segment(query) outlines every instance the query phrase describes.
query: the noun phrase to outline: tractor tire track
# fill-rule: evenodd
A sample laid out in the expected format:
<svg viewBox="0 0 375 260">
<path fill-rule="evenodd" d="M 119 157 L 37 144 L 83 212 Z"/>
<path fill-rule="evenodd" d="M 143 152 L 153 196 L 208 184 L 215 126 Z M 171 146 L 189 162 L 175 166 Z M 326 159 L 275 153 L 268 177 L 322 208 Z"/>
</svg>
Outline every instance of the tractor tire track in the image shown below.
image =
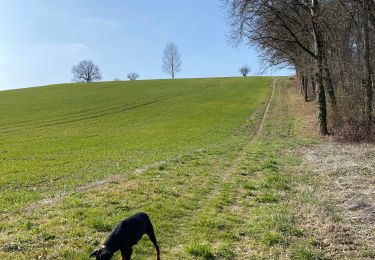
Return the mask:
<svg viewBox="0 0 375 260">
<path fill-rule="evenodd" d="M 16 129 L 5 131 L 1 131 L 13 127 L 5 128 L 0 128 L 0 134 L 5 134 L 19 132 L 32 129 L 39 129 L 52 126 L 60 125 L 77 122 L 98 118 L 113 115 L 130 111 L 139 108 L 174 98 L 192 94 L 208 89 L 214 86 L 217 80 L 213 80 L 204 87 L 195 88 L 190 91 L 183 91 L 171 94 L 164 95 L 152 100 L 138 104 L 135 102 L 130 104 L 126 104 L 127 107 L 124 108 L 124 105 L 118 106 L 108 109 L 101 110 L 80 115 L 74 116 L 68 118 L 56 119 L 49 121 L 42 121 L 37 124 L 41 125 L 28 126 L 30 125 L 22 126 L 16 126 L 16 128 L 24 127 L 21 129 Z"/>
<path fill-rule="evenodd" d="M 200 152 L 206 148 L 200 148 L 195 150 L 176 156 L 170 158 L 166 160 L 156 162 L 142 166 L 129 173 L 122 173 L 110 176 L 101 180 L 95 181 L 79 187 L 77 187 L 70 191 L 65 191 L 61 192 L 53 197 L 46 198 L 33 203 L 30 205 L 22 209 L 21 212 L 30 212 L 42 207 L 54 204 L 60 201 L 66 197 L 71 195 L 75 193 L 81 193 L 89 189 L 112 182 L 128 174 L 141 174 L 151 169 L 161 166 L 166 163 L 179 159 L 185 155 L 189 154 L 193 154 L 197 152 Z M 268 102 L 267 107 L 262 117 L 262 121 L 257 130 L 256 135 L 249 141 L 251 142 L 261 133 L 268 111 L 275 89 L 276 79 L 273 83 L 273 88 L 271 96 Z M 246 152 L 241 152 L 241 156 L 237 156 L 237 158 L 230 168 L 225 172 L 223 180 L 229 176 L 235 168 L 234 164 L 235 166 L 242 159 Z M 253 118 L 257 111 L 254 111 L 249 118 Z M 205 88 L 212 87 L 214 82 L 209 86 Z"/>
<path fill-rule="evenodd" d="M 236 184 L 234 178 L 240 164 L 244 160 L 248 150 L 254 142 L 261 136 L 267 116 L 268 115 L 270 106 L 272 102 L 278 78 L 273 81 L 272 88 L 272 92 L 267 104 L 266 110 L 264 112 L 260 123 L 258 127 L 252 137 L 247 142 L 243 144 L 240 150 L 234 160 L 231 160 L 231 163 L 229 167 L 223 169 L 219 172 L 219 176 L 216 177 L 220 179 L 220 185 L 216 186 L 213 189 L 210 194 L 208 194 L 203 198 L 206 203 L 199 203 L 203 206 L 196 210 L 193 215 L 189 219 L 191 225 L 184 225 L 189 227 L 190 230 L 195 225 L 199 225 L 199 218 L 207 218 L 207 212 L 210 212 L 210 210 L 213 205 L 228 189 Z M 189 233 L 187 230 L 175 228 L 181 233 Z M 186 241 L 179 241 L 182 243 L 187 243 L 192 238 L 186 238 Z M 201 233 L 197 232 L 198 236 L 202 237 Z M 250 118 L 254 116 L 256 112 L 254 112 L 250 117 Z M 232 192 L 236 191 L 231 189 Z M 198 237 L 195 241 L 199 240 Z M 228 186 L 228 184 L 232 186 Z"/>
</svg>

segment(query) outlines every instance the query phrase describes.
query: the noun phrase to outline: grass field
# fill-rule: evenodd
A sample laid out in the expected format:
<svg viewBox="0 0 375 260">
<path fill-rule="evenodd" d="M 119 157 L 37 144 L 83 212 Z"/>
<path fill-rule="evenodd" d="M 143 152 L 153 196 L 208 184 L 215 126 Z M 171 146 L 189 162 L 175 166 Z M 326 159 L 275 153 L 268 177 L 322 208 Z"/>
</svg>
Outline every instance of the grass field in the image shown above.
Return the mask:
<svg viewBox="0 0 375 260">
<path fill-rule="evenodd" d="M 113 174 L 128 172 L 138 167 L 175 156 L 187 151 L 202 148 L 219 142 L 238 128 L 255 109 L 262 103 L 269 90 L 271 78 L 229 79 L 216 79 L 163 80 L 147 81 L 95 83 L 91 84 L 69 84 L 0 92 L 0 158 L 1 162 L 0 191 L 0 204 L 1 212 L 11 212 L 24 207 L 38 200 L 63 192 L 68 192 L 77 187 Z"/>
<path fill-rule="evenodd" d="M 373 259 L 375 255 L 370 238 L 360 239 L 351 231 L 353 227 L 334 206 L 324 193 L 333 185 L 307 166 L 302 153 L 310 153 L 322 140 L 315 135 L 313 104 L 304 103 L 288 78 L 276 79 L 271 96 L 271 78 L 227 79 L 199 79 L 195 80 L 120 82 L 96 84 L 92 86 L 64 85 L 0 93 L 3 120 L 1 138 L 2 159 L 1 194 L 0 259 L 87 259 L 91 251 L 100 245 L 116 223 L 125 217 L 140 211 L 147 212 L 153 221 L 164 259 Z M 155 259 L 156 255 L 151 242 L 145 237 L 134 249 L 134 259 Z"/>
</svg>

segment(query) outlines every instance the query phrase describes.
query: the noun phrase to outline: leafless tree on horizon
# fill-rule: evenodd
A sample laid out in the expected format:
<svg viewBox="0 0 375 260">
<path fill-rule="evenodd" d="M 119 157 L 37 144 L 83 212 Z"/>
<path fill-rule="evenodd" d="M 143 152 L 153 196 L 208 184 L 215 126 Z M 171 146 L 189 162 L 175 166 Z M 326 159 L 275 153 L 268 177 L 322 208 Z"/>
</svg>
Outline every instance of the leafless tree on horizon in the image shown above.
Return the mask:
<svg viewBox="0 0 375 260">
<path fill-rule="evenodd" d="M 98 66 L 94 64 L 91 60 L 83 60 L 76 65 L 72 67 L 73 79 L 71 79 L 75 82 L 86 82 L 88 83 L 101 80 L 102 78 L 100 70 Z"/>
<path fill-rule="evenodd" d="M 128 79 L 132 81 L 137 79 L 141 76 L 140 75 L 134 72 L 130 73 L 127 75 L 127 77 Z"/>
<path fill-rule="evenodd" d="M 246 65 L 242 66 L 239 70 L 243 77 L 245 77 L 249 74 L 250 70 L 251 69 L 247 66 L 249 65 Z"/>
<path fill-rule="evenodd" d="M 163 63 L 162 68 L 163 71 L 168 74 L 171 75 L 172 79 L 174 79 L 176 73 L 181 71 L 181 58 L 179 52 L 178 54 L 178 49 L 177 45 L 173 43 L 170 43 L 166 45 L 166 46 L 162 60 Z"/>
</svg>

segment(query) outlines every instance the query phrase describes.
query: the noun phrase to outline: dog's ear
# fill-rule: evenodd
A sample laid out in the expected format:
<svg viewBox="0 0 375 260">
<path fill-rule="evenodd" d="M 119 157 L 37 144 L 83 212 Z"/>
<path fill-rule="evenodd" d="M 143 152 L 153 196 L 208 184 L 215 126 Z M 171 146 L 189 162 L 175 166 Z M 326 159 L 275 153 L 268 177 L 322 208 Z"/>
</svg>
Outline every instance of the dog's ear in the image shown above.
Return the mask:
<svg viewBox="0 0 375 260">
<path fill-rule="evenodd" d="M 95 257 L 99 251 L 98 249 L 94 251 L 93 251 L 90 256 L 90 258 L 93 257 Z"/>
</svg>

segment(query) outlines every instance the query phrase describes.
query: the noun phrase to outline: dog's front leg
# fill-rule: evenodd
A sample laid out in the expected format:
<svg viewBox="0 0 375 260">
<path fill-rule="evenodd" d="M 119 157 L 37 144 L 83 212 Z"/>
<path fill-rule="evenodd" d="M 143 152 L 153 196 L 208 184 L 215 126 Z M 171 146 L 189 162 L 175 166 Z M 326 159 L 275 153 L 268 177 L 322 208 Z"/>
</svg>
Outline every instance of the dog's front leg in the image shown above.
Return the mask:
<svg viewBox="0 0 375 260">
<path fill-rule="evenodd" d="M 132 248 L 123 248 L 125 249 L 120 249 L 121 254 L 122 258 L 122 260 L 131 260 L 132 250 Z"/>
</svg>

